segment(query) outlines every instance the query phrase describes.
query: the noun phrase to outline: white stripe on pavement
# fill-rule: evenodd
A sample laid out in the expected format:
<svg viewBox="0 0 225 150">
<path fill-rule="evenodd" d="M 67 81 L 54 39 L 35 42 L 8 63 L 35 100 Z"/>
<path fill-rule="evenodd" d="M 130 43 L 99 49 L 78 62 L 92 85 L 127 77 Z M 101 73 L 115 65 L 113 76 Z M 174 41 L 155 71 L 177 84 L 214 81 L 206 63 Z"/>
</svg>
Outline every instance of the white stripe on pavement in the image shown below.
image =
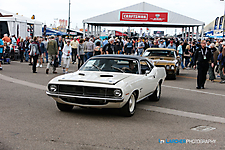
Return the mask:
<svg viewBox="0 0 225 150">
<path fill-rule="evenodd" d="M 150 106 L 139 104 L 138 103 L 137 108 L 140 108 L 146 110 L 162 113 L 173 115 L 184 117 L 192 118 L 202 120 L 208 121 L 221 123 L 225 123 L 225 118 L 213 116 L 201 114 L 189 112 L 187 112 L 171 109 L 159 107 L 154 106 Z"/>
<path fill-rule="evenodd" d="M 19 84 L 30 87 L 42 90 L 47 90 L 46 87 L 46 86 L 41 85 L 25 81 L 13 78 L 0 74 L 0 79 L 11 82 L 18 84 Z"/>
<path fill-rule="evenodd" d="M 195 92 L 199 93 L 212 95 L 225 97 L 225 95 L 221 94 L 214 93 L 206 92 L 198 90 L 187 89 L 183 88 L 170 86 L 164 85 L 161 86 L 163 87 L 170 88 L 182 90 L 188 91 Z"/>
<path fill-rule="evenodd" d="M 171 109 L 159 107 L 153 106 L 144 105 L 142 104 L 138 104 L 137 107 L 138 108 L 151 111 L 162 113 L 179 116 L 184 117 L 192 118 L 202 120 L 208 121 L 221 123 L 225 123 L 225 118 L 213 116 L 201 114 L 188 112 Z M 13 78 L 0 74 L 0 79 L 3 80 L 30 87 L 42 90 L 47 90 L 45 86 L 21 80 Z M 205 92 L 193 90 L 176 87 L 168 86 L 163 85 L 164 87 L 177 89 L 189 91 L 202 93 L 207 94 L 209 94 L 219 96 L 225 96 L 225 95 L 212 93 Z"/>
</svg>

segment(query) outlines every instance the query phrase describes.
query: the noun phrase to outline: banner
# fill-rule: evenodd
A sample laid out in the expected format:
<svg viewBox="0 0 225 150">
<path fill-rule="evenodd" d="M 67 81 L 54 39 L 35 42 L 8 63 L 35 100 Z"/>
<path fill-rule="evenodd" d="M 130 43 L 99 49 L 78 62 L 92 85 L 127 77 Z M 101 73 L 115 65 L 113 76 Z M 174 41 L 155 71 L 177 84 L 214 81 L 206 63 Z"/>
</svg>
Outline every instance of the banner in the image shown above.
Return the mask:
<svg viewBox="0 0 225 150">
<path fill-rule="evenodd" d="M 219 18 L 218 16 L 215 20 L 214 30 L 217 30 L 218 22 Z"/>
<path fill-rule="evenodd" d="M 168 12 L 138 12 L 124 11 L 120 11 L 119 18 L 120 21 L 127 21 L 144 22 L 168 22 Z"/>
<path fill-rule="evenodd" d="M 219 26 L 219 30 L 223 29 L 222 28 L 223 20 L 224 16 L 221 16 L 220 19 Z"/>
</svg>

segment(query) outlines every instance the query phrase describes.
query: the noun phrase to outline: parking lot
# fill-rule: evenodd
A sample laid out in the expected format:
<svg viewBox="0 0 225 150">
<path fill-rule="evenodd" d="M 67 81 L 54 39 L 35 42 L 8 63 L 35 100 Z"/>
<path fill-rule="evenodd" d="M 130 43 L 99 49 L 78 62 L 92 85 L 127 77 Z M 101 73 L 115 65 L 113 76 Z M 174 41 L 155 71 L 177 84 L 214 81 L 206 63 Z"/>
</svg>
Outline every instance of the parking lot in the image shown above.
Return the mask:
<svg viewBox="0 0 225 150">
<path fill-rule="evenodd" d="M 56 108 L 55 101 L 45 94 L 47 82 L 54 77 L 62 74 L 62 68 L 57 68 L 58 74 L 56 75 L 50 74 L 46 75 L 45 72 L 46 63 L 43 68 L 38 68 L 37 74 L 33 74 L 28 63 L 21 63 L 14 61 L 9 65 L 3 65 L 4 70 L 0 72 L 0 103 L 1 101 L 0 110 L 0 149 L 54 149 L 58 150 L 65 149 L 185 149 L 225 149 L 224 141 L 225 121 L 225 115 L 224 111 L 225 105 L 224 101 L 225 95 L 224 93 L 225 89 L 224 85 L 217 82 L 207 81 L 206 89 L 196 90 L 196 70 L 181 70 L 180 76 L 177 76 L 177 80 L 166 80 L 163 85 L 161 98 L 159 102 L 152 102 L 147 99 L 138 103 L 135 115 L 131 117 L 122 117 L 118 110 L 106 109 L 102 110 L 96 109 L 89 109 L 74 107 L 73 112 L 61 112 Z M 193 140 L 189 143 L 171 142 L 167 142 L 171 140 Z M 69 72 L 77 70 L 77 65 L 71 65 Z M 215 140 L 217 141 L 206 143 L 200 143 L 199 140 Z"/>
</svg>

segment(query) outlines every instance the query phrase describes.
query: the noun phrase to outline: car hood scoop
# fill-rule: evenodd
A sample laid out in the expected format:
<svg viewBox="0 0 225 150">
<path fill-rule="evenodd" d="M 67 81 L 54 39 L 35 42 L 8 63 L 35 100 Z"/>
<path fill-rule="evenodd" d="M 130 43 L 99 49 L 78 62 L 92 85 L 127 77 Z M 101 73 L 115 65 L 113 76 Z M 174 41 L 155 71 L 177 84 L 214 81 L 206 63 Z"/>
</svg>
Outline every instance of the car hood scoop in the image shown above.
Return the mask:
<svg viewBox="0 0 225 150">
<path fill-rule="evenodd" d="M 58 81 L 69 82 L 83 82 L 90 83 L 107 84 L 114 85 L 128 77 L 130 76 L 128 75 L 119 73 L 115 74 L 108 73 L 96 72 L 77 72 L 73 73 L 62 76 L 62 78 L 59 78 Z"/>
</svg>

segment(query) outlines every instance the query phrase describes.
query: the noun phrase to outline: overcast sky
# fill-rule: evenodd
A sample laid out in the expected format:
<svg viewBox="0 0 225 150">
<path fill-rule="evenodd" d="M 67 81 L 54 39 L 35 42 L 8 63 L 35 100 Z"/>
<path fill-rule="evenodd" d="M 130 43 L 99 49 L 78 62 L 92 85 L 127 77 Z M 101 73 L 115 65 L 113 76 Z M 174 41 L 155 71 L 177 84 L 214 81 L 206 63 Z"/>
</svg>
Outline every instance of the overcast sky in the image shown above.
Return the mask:
<svg viewBox="0 0 225 150">
<path fill-rule="evenodd" d="M 30 18 L 34 14 L 37 20 L 48 24 L 46 25 L 54 24 L 54 18 L 63 19 L 68 19 L 69 0 L 40 0 L 36 1 L 30 0 L 10 0 L 6 1 L 1 0 L 0 8 L 14 13 L 19 13 L 19 14 Z M 219 16 L 223 15 L 224 11 L 224 2 L 217 0 L 145 0 L 145 2 L 176 12 L 196 19 L 205 22 L 206 25 Z M 110 0 L 112 1 L 104 0 L 95 0 L 97 1 L 89 0 L 71 0 L 71 27 L 75 29 L 76 25 L 80 28 L 82 28 L 82 20 L 108 12 L 129 6 L 135 4 L 142 2 L 143 1 L 131 0 Z M 154 30 L 161 30 L 159 29 L 151 29 Z"/>
</svg>

